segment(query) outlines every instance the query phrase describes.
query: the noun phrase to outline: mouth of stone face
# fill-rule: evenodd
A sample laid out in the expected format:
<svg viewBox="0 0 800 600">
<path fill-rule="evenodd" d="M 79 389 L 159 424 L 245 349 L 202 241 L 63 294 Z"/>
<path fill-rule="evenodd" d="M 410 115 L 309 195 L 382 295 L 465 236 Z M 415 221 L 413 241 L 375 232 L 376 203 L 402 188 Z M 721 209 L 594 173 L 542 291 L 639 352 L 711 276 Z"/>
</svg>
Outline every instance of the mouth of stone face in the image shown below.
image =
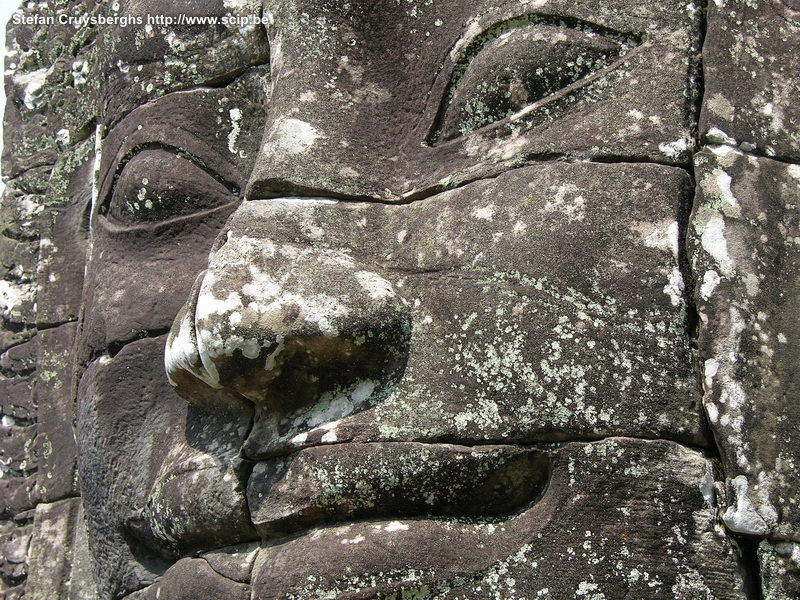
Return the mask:
<svg viewBox="0 0 800 600">
<path fill-rule="evenodd" d="M 457 520 L 506 520 L 543 496 L 550 476 L 549 455 L 541 450 L 521 446 L 497 445 L 471 447 L 446 444 L 428 444 L 412 442 L 374 442 L 370 443 L 349 443 L 306 448 L 289 455 L 258 462 L 249 478 L 247 496 L 253 523 L 263 540 L 295 534 L 319 525 L 373 519 L 416 518 L 439 518 Z"/>
<path fill-rule="evenodd" d="M 262 543 L 270 544 L 306 534 L 319 527 L 358 522 L 393 522 L 399 519 L 432 520 L 468 523 L 501 523 L 520 514 L 542 498 L 550 481 L 551 472 L 550 455 L 541 449 L 511 445 L 468 446 L 411 442 L 349 443 L 306 447 L 293 453 L 256 462 L 246 484 L 247 508 L 257 536 L 240 526 L 229 530 L 230 539 L 225 537 L 225 529 L 196 531 L 188 517 L 184 523 L 180 515 L 170 513 L 170 522 L 162 522 L 164 513 L 151 512 L 147 518 L 149 531 L 169 529 L 177 546 L 203 552 L 260 538 Z M 234 522 L 234 517 L 222 515 L 225 509 L 219 505 L 221 520 Z"/>
<path fill-rule="evenodd" d="M 500 556 L 520 547 L 525 536 L 533 535 L 547 521 L 553 502 L 545 500 L 551 483 L 555 448 L 514 445 L 467 446 L 441 443 L 400 442 L 351 442 L 302 448 L 291 454 L 256 462 L 247 482 L 247 502 L 258 541 L 210 538 L 165 571 L 158 585 L 172 586 L 185 570 L 210 567 L 230 585 L 237 581 L 252 587 L 252 598 L 322 597 L 315 590 L 303 595 L 306 586 L 329 581 L 337 591 L 334 597 L 349 600 L 391 597 L 418 579 L 424 584 L 439 585 L 460 577 L 474 577 Z M 349 573 L 362 573 L 370 583 L 348 581 Z"/>
</svg>

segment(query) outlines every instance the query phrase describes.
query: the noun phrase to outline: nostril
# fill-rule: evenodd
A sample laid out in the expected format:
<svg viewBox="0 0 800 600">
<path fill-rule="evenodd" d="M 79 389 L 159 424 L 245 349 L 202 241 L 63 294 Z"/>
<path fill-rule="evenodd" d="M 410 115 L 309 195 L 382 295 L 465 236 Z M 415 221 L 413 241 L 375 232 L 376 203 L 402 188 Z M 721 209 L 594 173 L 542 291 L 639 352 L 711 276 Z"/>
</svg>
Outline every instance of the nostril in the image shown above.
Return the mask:
<svg viewBox="0 0 800 600">
<path fill-rule="evenodd" d="M 198 352 L 196 332 L 194 324 L 194 315 L 196 310 L 197 294 L 207 271 L 203 271 L 196 278 L 191 290 L 189 299 L 180 310 L 174 321 L 169 333 L 166 344 L 164 361 L 167 375 L 170 382 L 179 392 L 185 388 L 182 383 L 196 378 L 211 385 L 213 382 L 207 380 Z"/>
<path fill-rule="evenodd" d="M 166 373 L 171 384 L 182 397 L 193 404 L 207 410 L 217 411 L 234 407 L 241 408 L 248 403 L 239 395 L 223 388 L 216 379 L 209 374 L 200 356 L 195 325 L 195 318 L 198 293 L 207 271 L 202 271 L 193 284 L 189 299 L 179 312 L 172 325 L 166 343 L 164 360 Z"/>
<path fill-rule="evenodd" d="M 338 407 L 336 417 L 368 407 L 374 391 L 397 379 L 405 365 L 412 325 L 407 307 L 386 279 L 342 253 L 327 249 L 274 244 L 270 241 L 228 233 L 228 240 L 211 255 L 208 270 L 197 279 L 192 296 L 178 316 L 168 341 L 166 364 L 170 379 L 190 402 L 209 387 L 241 395 L 283 420 L 298 420 L 323 398 L 347 393 L 348 405 Z"/>
</svg>

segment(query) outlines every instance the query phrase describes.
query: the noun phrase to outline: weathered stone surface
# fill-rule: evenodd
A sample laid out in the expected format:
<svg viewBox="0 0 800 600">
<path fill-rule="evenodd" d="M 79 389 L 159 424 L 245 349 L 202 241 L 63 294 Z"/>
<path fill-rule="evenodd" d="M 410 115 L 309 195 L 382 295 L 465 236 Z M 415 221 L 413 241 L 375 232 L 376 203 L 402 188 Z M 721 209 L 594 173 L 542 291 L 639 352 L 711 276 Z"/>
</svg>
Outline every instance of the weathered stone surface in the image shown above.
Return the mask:
<svg viewBox="0 0 800 600">
<path fill-rule="evenodd" d="M 37 273 L 37 326 L 41 328 L 50 327 L 77 320 L 80 311 L 88 233 L 85 217 L 90 205 L 94 162 L 94 136 L 83 143 L 63 153 L 53 171 L 45 201 L 48 208 L 40 226 L 40 249 Z"/>
<path fill-rule="evenodd" d="M 0 425 L 0 438 L 2 442 L 0 446 L 0 460 L 2 460 L 2 470 L 4 474 L 14 477 L 26 477 L 37 470 L 38 462 L 34 446 L 37 426 L 35 425 L 25 427 Z"/>
<path fill-rule="evenodd" d="M 743 535 L 763 536 L 747 525 L 773 518 L 760 554 L 765 597 L 796 596 L 794 442 L 791 411 L 774 398 L 745 415 L 731 401 L 715 422 L 725 472 L 717 471 L 718 502 L 711 495 L 713 443 L 701 409 L 692 292 L 722 294 L 730 282 L 732 303 L 772 288 L 753 277 L 692 281 L 683 242 L 693 190 L 689 176 L 697 132 L 698 56 L 706 7 L 678 1 L 546 0 L 364 2 L 197 0 L 169 6 L 161 0 L 108 2 L 47 0 L 26 4 L 23 14 L 141 18 L 142 22 L 97 26 L 11 26 L 4 174 L 12 177 L 0 217 L 1 391 L 26 401 L 2 406 L 7 426 L 26 426 L 36 418 L 30 381 L 39 378 L 38 473 L 1 480 L 7 515 L 26 523 L 38 503 L 30 598 L 160 598 L 501 598 L 742 598 L 740 567 L 755 572 L 752 554 L 740 566 L 715 515 Z M 784 2 L 719 0 L 710 7 L 702 137 L 797 161 L 796 93 L 795 65 L 797 6 Z M 189 405 L 171 390 L 161 364 L 168 331 L 183 304 L 188 342 L 204 335 L 236 360 L 188 354 L 186 377 L 173 379 Z M 75 391 L 83 493 L 100 589 L 89 592 L 75 555 L 78 514 L 72 488 L 71 403 Z M 727 255 L 750 267 L 795 222 L 765 208 L 768 241 L 745 237 Z M 763 341 L 743 338 L 735 366 L 720 364 L 705 396 L 710 418 L 718 381 L 729 372 L 771 394 L 750 368 Z M 264 23 L 206 26 L 146 22 L 150 16 L 264 16 Z M 779 337 L 772 311 L 753 302 L 739 311 L 753 335 Z M 788 181 L 784 174 L 730 179 L 733 197 Z M 701 353 L 727 337 L 701 301 Z M 375 339 L 394 319 L 409 321 L 411 334 L 394 345 Z M 698 182 L 726 199 L 724 175 L 697 166 Z M 256 321 L 267 302 L 280 299 L 286 323 Z M 214 319 L 199 318 L 194 282 L 208 293 Z M 43 343 L 35 373 L 23 343 L 36 334 Z M 741 452 L 730 436 L 740 416 L 749 427 Z M 782 366 L 763 381 L 781 379 L 791 405 L 793 382 Z M 229 215 L 234 214 L 204 276 L 208 253 Z M 22 583 L 2 582 L 0 596 L 22 597 Z M 791 250 L 767 258 L 784 270 L 795 261 Z M 331 199 L 414 202 L 389 207 Z M 760 471 L 737 472 L 742 455 Z M 315 196 L 323 201 L 300 205 L 294 196 Z M 25 561 L 4 565 L 15 578 Z M 778 481 L 767 493 L 761 471 Z M 665 440 L 606 439 L 612 434 Z M 262 380 L 269 355 L 277 368 Z M 700 233 L 691 253 L 705 253 Z M 307 295 L 334 301 L 309 305 Z M 75 328 L 77 357 L 68 352 Z"/>
<path fill-rule="evenodd" d="M 226 578 L 236 582 L 245 583 L 249 583 L 251 576 L 253 566 L 259 550 L 259 545 L 255 543 L 241 545 L 225 548 L 203 554 L 202 557 L 216 573 Z"/>
<path fill-rule="evenodd" d="M 761 566 L 762 591 L 764 600 L 789 600 L 800 596 L 800 544 L 787 542 L 780 542 L 773 544 L 768 541 L 763 541 L 759 546 L 758 555 Z"/>
<path fill-rule="evenodd" d="M 158 0 L 145 0 L 136 2 L 104 3 L 105 15 L 129 20 L 133 25 L 108 29 L 102 40 L 100 51 L 104 81 L 101 96 L 103 124 L 110 128 L 133 109 L 168 93 L 202 85 L 216 86 L 230 82 L 249 67 L 269 63 L 269 48 L 263 26 L 242 18 L 261 15 L 260 3 L 228 2 L 217 0 L 194 0 L 189 4 L 171 4 Z M 218 25 L 178 23 L 180 14 L 196 17 L 218 17 Z M 221 17 L 235 18 L 229 23 L 222 23 Z M 161 22 L 147 22 L 154 17 L 161 18 Z M 168 18 L 173 20 L 168 25 L 164 20 Z"/>
<path fill-rule="evenodd" d="M 35 328 L 17 327 L 12 324 L 4 323 L 4 327 L 0 331 L 0 350 L 5 350 L 27 342 L 33 339 L 35 335 Z"/>
<path fill-rule="evenodd" d="M 214 571 L 203 558 L 186 558 L 179 561 L 167 571 L 159 582 L 145 589 L 125 597 L 128 600 L 183 600 L 189 598 L 196 600 L 251 600 L 250 585 L 231 580 Z"/>
<path fill-rule="evenodd" d="M 82 285 L 80 277 L 54 290 L 53 280 L 84 271 L 83 257 L 73 256 L 59 265 L 52 243 L 68 236 L 73 224 L 64 223 L 52 210 L 68 196 L 78 202 L 90 199 L 91 169 L 80 185 L 81 192 L 65 183 L 75 164 L 74 145 L 93 133 L 96 95 L 91 92 L 101 81 L 88 75 L 95 32 L 85 26 L 46 24 L 48 17 L 92 10 L 92 1 L 63 2 L 62 0 L 24 3 L 19 12 L 30 22 L 8 26 L 4 73 L 8 98 L 4 120 L 3 175 L 7 179 L 0 217 L 0 311 L 4 320 L 0 324 L 0 368 L 4 377 L 0 389 L 4 425 L 24 426 L 0 444 L 8 470 L 0 480 L 2 515 L 27 520 L 44 495 L 46 501 L 74 493 L 74 459 L 72 400 L 62 406 L 67 412 L 51 412 L 51 393 L 69 394 L 71 358 L 64 347 L 60 356 L 49 355 L 58 366 L 58 379 L 46 383 L 37 375 L 37 345 L 36 325 L 53 326 L 77 316 Z M 60 594 L 69 570 L 88 569 L 84 552 L 83 567 L 66 554 L 60 558 L 69 567 L 50 572 L 41 561 L 31 569 L 21 561 L 17 568 L 32 573 L 32 581 L 51 578 L 51 586 L 25 592 L 25 580 L 15 581 L 12 589 L 3 588 L 3 598 L 31 597 L 38 593 L 40 598 L 95 598 L 94 592 L 79 593 L 75 584 L 71 593 Z M 33 546 L 57 554 L 66 550 L 63 545 L 50 549 L 57 540 L 52 531 L 37 527 Z M 71 491 L 52 494 L 43 484 L 46 476 L 53 477 L 55 463 L 56 480 L 67 480 Z M 45 395 L 45 418 L 38 424 L 37 391 Z M 66 444 L 42 443 L 55 434 Z M 50 309 L 72 303 L 72 312 Z"/>
<path fill-rule="evenodd" d="M 31 197 L 5 193 L 0 211 L 0 251 L 2 255 L 0 263 L 0 316 L 3 325 L 17 330 L 23 327 L 31 326 L 35 323 L 36 285 L 35 279 L 38 257 L 38 240 L 27 237 L 33 228 L 31 223 L 42 209 Z"/>
<path fill-rule="evenodd" d="M 4 474 L 0 479 L 0 510 L 3 510 L 0 514 L 3 518 L 13 517 L 21 512 L 28 511 L 34 508 L 39 499 L 37 495 L 38 491 L 36 485 L 36 474 L 31 475 L 26 477 L 22 476 L 9 476 Z"/>
<path fill-rule="evenodd" d="M 258 538 L 248 518 L 243 479 L 249 470 L 237 457 L 251 420 L 248 412 L 205 414 L 193 409 L 171 389 L 162 367 L 165 336 L 129 343 L 112 358 L 106 357 L 91 366 L 81 381 L 77 436 L 81 452 L 81 491 L 86 506 L 100 597 L 116 597 L 151 584 L 181 554 L 199 549 L 211 549 Z M 130 462 L 131 455 L 136 457 L 136 471 L 113 468 L 117 464 Z"/>
<path fill-rule="evenodd" d="M 14 327 L 25 327 L 35 322 L 36 288 L 35 283 L 28 281 L 18 282 L 3 280 L 0 284 L 0 318 Z"/>
<path fill-rule="evenodd" d="M 671 442 L 610 439 L 590 444 L 568 444 L 552 452 L 553 476 L 543 498 L 517 515 L 501 520 L 460 521 L 456 519 L 378 520 L 323 527 L 261 550 L 253 576 L 253 599 L 284 599 L 405 597 L 463 599 L 548 597 L 555 600 L 580 597 L 615 598 L 742 598 L 742 580 L 728 539 L 716 528 L 712 496 L 712 463 L 700 454 Z"/>
<path fill-rule="evenodd" d="M 97 597 L 93 576 L 85 523 L 80 499 L 72 498 L 49 504 L 39 504 L 35 512 L 33 539 L 30 550 L 29 576 L 25 597 L 34 600 L 51 600 L 55 598 L 70 600 L 93 600 Z"/>
<path fill-rule="evenodd" d="M 699 348 L 704 367 L 705 394 L 704 405 L 723 460 L 728 488 L 722 515 L 728 528 L 738 533 L 800 540 L 800 499 L 797 494 L 800 457 L 799 418 L 793 402 L 800 392 L 797 376 L 800 337 L 798 276 L 800 272 L 800 213 L 797 208 L 800 191 L 800 167 L 746 155 L 726 146 L 700 153 L 696 159 L 697 195 L 689 231 L 689 253 L 696 282 L 695 293 L 700 322 Z"/>
<path fill-rule="evenodd" d="M 95 4 L 94 0 L 84 0 L 68 3 L 49 0 L 21 7 L 24 15 L 38 22 L 10 25 L 7 32 L 7 43 L 5 81 L 9 101 L 6 106 L 4 135 L 3 174 L 8 177 L 15 177 L 30 169 L 54 165 L 60 154 L 73 143 L 86 138 L 94 129 L 89 126 L 96 111 L 96 91 L 101 81 L 89 73 L 89 64 L 95 61 L 93 39 L 95 33 L 91 27 L 59 23 L 57 17 L 64 14 L 68 16 L 92 14 Z M 49 16 L 56 22 L 51 27 L 44 23 Z"/>
<path fill-rule="evenodd" d="M 38 241 L 39 234 L 38 229 L 39 224 L 38 217 L 44 211 L 42 192 L 26 192 L 19 188 L 23 187 L 15 180 L 5 187 L 3 194 L 3 199 L 0 205 L 0 216 L 3 222 L 3 237 L 10 239 L 3 240 L 4 250 L 12 248 L 11 241 L 20 242 L 29 242 Z M 7 263 L 8 259 L 4 257 L 3 262 Z"/>
<path fill-rule="evenodd" d="M 8 425 L 29 425 L 35 422 L 37 409 L 33 391 L 33 382 L 31 376 L 7 378 L 0 376 L 0 398 L 2 402 L 1 409 L 3 422 Z"/>
<path fill-rule="evenodd" d="M 291 448 L 344 441 L 448 441 L 461 444 L 547 441 L 618 434 L 663 437 L 707 445 L 686 326 L 686 306 L 679 262 L 680 226 L 690 188 L 684 172 L 667 166 L 555 164 L 524 168 L 407 206 L 348 203 L 253 201 L 241 205 L 220 237 L 218 254 L 241 239 L 270 251 L 271 244 L 334 250 L 347 255 L 388 283 L 405 302 L 413 325 L 408 361 L 397 387 L 366 379 L 362 387 L 369 397 L 363 400 L 355 390 L 332 388 L 314 398 L 297 398 L 294 404 L 260 406 L 245 452 L 253 459 Z M 221 314 L 235 322 L 243 310 L 222 303 L 247 291 L 233 286 L 213 291 Z M 212 262 L 206 277 L 221 281 L 230 261 Z M 271 291 L 282 284 L 265 273 L 257 275 Z M 305 276 L 310 281 L 323 279 L 323 269 Z M 348 312 L 354 328 L 361 318 L 358 311 Z M 271 354 L 263 351 L 257 358 L 266 366 Z M 219 370 L 219 382 L 237 376 Z M 320 284 L 313 292 L 324 296 L 326 289 Z M 283 371 L 294 368 L 287 358 Z"/>
<path fill-rule="evenodd" d="M 3 595 L 3 600 L 22 600 L 25 596 L 25 591 L 24 584 L 18 585 L 14 585 L 10 586 L 6 584 L 2 581 L 0 581 L 0 591 Z"/>
<path fill-rule="evenodd" d="M 30 524 L 21 525 L 10 521 L 0 522 L 0 573 L 3 582 L 14 586 L 24 582 L 28 574 L 28 556 L 34 527 Z M 4 598 L 8 597 L 7 593 Z"/>
<path fill-rule="evenodd" d="M 7 375 L 9 371 L 16 375 L 26 375 L 30 373 L 35 369 L 36 363 L 36 356 L 38 349 L 36 338 L 29 342 L 15 346 L 0 354 L 0 367 Z"/>
<path fill-rule="evenodd" d="M 90 17 L 97 3 L 93 0 L 44 0 L 34 5 L 19 3 L 19 10 L 24 18 L 18 25 L 12 19 L 8 25 L 8 44 L 12 50 L 10 58 L 21 68 L 26 68 L 50 65 L 65 52 L 83 47 L 87 37 L 91 38 L 92 29 L 71 23 L 61 23 L 63 13 Z M 45 22 L 49 17 L 54 17 L 52 23 Z"/>
<path fill-rule="evenodd" d="M 8 192 L 12 188 L 18 192 L 23 194 L 36 195 L 41 197 L 46 191 L 49 178 L 52 168 L 50 165 L 26 170 L 17 177 L 7 184 L 6 189 Z"/>
<path fill-rule="evenodd" d="M 35 273 L 38 259 L 38 243 L 12 240 L 4 235 L 0 240 L 4 247 L 2 248 L 3 254 L 2 268 L 0 271 L 4 279 L 12 279 L 22 283 L 29 282 Z"/>
<path fill-rule="evenodd" d="M 796 100 L 800 90 L 800 8 L 794 0 L 718 0 L 709 4 L 707 32 L 703 48 L 705 92 L 701 116 L 700 131 L 710 143 L 738 145 L 744 150 L 796 161 L 800 160 L 800 108 Z"/>
<path fill-rule="evenodd" d="M 39 406 L 36 443 L 38 460 L 38 492 L 43 502 L 52 502 L 77 494 L 77 448 L 72 428 L 75 411 L 73 393 L 68 385 L 72 372 L 72 352 L 77 328 L 77 324 L 67 324 L 60 327 L 41 331 L 37 334 L 39 351 L 36 392 Z"/>
<path fill-rule="evenodd" d="M 533 162 L 559 157 L 579 159 L 623 157 L 681 163 L 689 161 L 701 12 L 683 2 L 631 3 L 612 0 L 581 2 L 551 0 L 544 10 L 540 2 L 512 0 L 438 4 L 386 5 L 376 12 L 354 4 L 331 4 L 321 0 L 307 0 L 294 3 L 264 2 L 272 21 L 268 29 L 271 45 L 281 50 L 272 61 L 273 92 L 265 141 L 247 193 L 248 198 L 266 198 L 289 194 L 396 200 L 418 197 Z M 573 35 L 572 51 L 581 59 L 560 52 L 548 62 L 540 47 L 554 44 Z M 496 115 L 496 98 L 518 97 L 518 101 Z M 513 67 L 519 71 L 516 81 L 492 80 Z M 596 44 L 612 47 L 602 61 L 591 47 Z M 528 63 L 514 64 L 512 55 L 537 56 Z M 459 105 L 462 90 L 468 99 Z M 553 78 L 550 88 L 542 82 Z"/>
</svg>

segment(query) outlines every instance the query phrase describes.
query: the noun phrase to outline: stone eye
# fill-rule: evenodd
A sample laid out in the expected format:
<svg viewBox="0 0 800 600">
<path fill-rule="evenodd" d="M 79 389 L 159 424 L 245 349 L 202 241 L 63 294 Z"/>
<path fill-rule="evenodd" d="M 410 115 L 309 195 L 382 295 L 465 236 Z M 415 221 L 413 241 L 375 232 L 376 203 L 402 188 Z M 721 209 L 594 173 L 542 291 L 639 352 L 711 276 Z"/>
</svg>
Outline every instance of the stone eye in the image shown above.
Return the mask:
<svg viewBox="0 0 800 600">
<path fill-rule="evenodd" d="M 546 112 L 551 101 L 579 88 L 593 74 L 611 65 L 639 42 L 624 34 L 598 33 L 579 23 L 575 28 L 560 24 L 532 23 L 524 20 L 504 23 L 485 33 L 471 44 L 455 67 L 445 99 L 438 126 L 434 128 L 431 142 L 451 140 L 511 116 L 529 107 L 534 108 L 541 107 Z"/>
<path fill-rule="evenodd" d="M 149 223 L 155 223 L 206 211 L 238 201 L 239 189 L 234 185 L 226 182 L 199 164 L 197 160 L 179 151 L 159 147 L 140 150 L 124 165 L 119 174 L 109 201 L 100 210 L 110 221 L 123 226 L 132 226 Z"/>
</svg>

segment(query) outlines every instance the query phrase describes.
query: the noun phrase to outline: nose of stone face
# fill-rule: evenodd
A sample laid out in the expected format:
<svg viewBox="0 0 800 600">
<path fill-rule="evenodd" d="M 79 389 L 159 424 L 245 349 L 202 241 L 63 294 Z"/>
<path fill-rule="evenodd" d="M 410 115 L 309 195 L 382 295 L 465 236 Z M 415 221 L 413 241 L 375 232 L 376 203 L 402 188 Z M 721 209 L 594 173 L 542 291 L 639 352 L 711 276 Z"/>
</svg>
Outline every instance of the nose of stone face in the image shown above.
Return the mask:
<svg viewBox="0 0 800 600">
<path fill-rule="evenodd" d="M 190 297 L 175 320 L 166 344 L 165 365 L 169 379 L 183 397 L 210 410 L 224 399 L 245 397 L 263 411 L 284 419 L 310 410 L 315 404 L 342 395 L 368 402 L 374 391 L 397 377 L 404 367 L 410 335 L 410 319 L 405 304 L 385 278 L 344 253 L 330 249 L 273 242 L 259 235 L 258 219 L 253 210 L 258 203 L 244 203 L 220 235 L 209 258 L 208 269 L 198 276 Z M 361 408 L 355 405 L 339 412 L 352 412 Z"/>
</svg>

